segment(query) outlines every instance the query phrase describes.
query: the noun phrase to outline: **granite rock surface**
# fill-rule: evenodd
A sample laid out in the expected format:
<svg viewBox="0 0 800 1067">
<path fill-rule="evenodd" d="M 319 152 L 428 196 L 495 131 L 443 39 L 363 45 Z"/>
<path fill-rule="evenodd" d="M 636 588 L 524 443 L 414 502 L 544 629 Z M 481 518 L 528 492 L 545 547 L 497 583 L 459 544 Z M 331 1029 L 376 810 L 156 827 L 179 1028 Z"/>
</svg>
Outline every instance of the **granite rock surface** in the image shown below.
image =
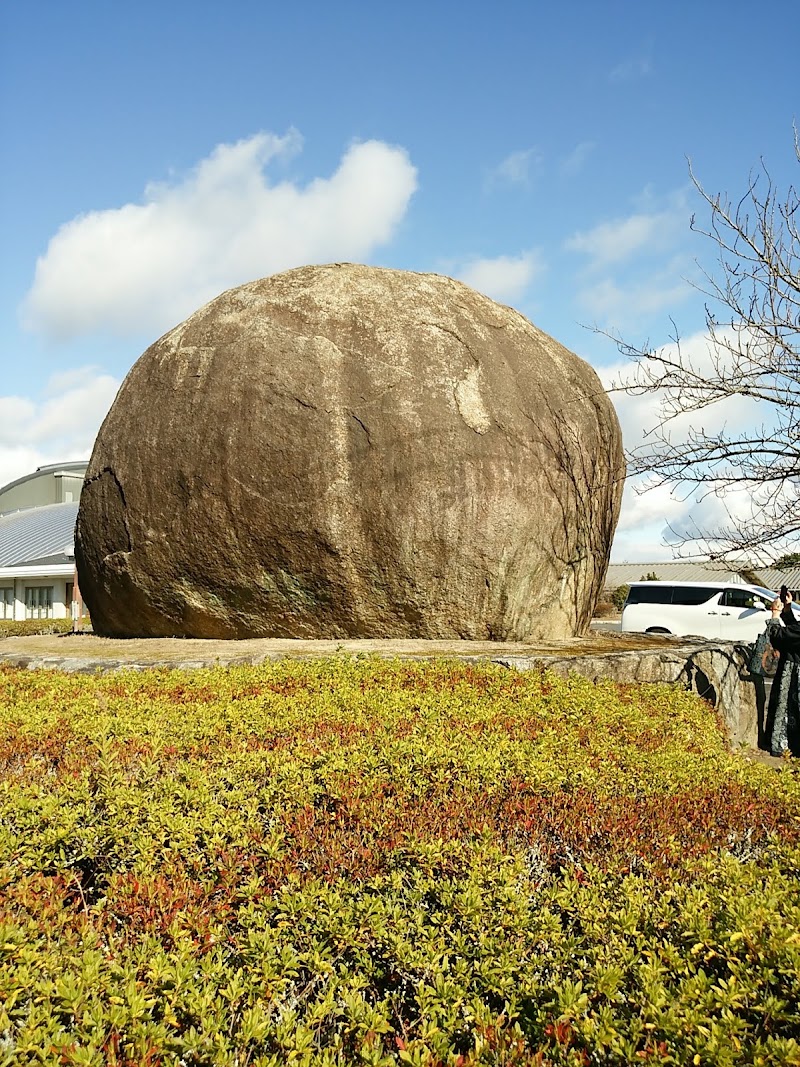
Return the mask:
<svg viewBox="0 0 800 1067">
<path fill-rule="evenodd" d="M 109 636 L 408 638 L 495 640 L 555 639 L 585 632 L 603 581 L 622 491 L 624 463 L 616 415 L 592 367 L 516 313 L 450 278 L 345 264 L 291 270 L 223 293 L 152 345 L 132 367 L 98 435 L 82 494 L 76 530 L 76 555 L 81 589 L 97 632 Z"/>
</svg>

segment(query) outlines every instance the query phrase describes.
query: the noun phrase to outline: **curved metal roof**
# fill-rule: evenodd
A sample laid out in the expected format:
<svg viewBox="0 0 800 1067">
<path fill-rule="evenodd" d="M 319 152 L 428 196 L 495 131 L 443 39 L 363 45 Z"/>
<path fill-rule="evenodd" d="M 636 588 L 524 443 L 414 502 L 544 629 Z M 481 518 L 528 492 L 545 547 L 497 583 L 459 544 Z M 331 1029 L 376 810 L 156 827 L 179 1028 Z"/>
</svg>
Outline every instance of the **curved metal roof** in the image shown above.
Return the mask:
<svg viewBox="0 0 800 1067">
<path fill-rule="evenodd" d="M 73 461 L 43 465 L 38 467 L 35 471 L 19 477 L 0 487 L 0 495 L 27 482 L 47 474 L 63 473 L 77 476 L 87 469 L 89 460 Z"/>
<path fill-rule="evenodd" d="M 41 562 L 58 563 L 70 563 L 72 557 L 75 525 L 79 502 L 64 502 L 29 508 L 0 516 L 0 568 Z"/>
</svg>

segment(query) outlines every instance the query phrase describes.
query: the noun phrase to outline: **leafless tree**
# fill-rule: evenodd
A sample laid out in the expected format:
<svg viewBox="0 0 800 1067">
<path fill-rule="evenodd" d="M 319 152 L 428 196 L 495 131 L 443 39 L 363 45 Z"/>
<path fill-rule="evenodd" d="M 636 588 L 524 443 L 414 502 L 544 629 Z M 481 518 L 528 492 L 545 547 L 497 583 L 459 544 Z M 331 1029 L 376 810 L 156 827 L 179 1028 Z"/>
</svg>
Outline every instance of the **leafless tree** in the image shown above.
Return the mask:
<svg viewBox="0 0 800 1067">
<path fill-rule="evenodd" d="M 697 287 L 706 297 L 705 314 L 709 344 L 706 359 L 688 353 L 675 328 L 670 344 L 660 349 L 633 346 L 616 334 L 608 334 L 633 362 L 628 376 L 614 386 L 632 394 L 658 394 L 659 418 L 642 445 L 629 454 L 629 474 L 649 474 L 645 486 L 676 484 L 691 492 L 724 496 L 735 490 L 751 492 L 754 514 L 745 521 L 732 517 L 724 527 L 683 534 L 678 543 L 701 542 L 712 559 L 735 555 L 767 560 L 800 535 L 800 196 L 794 184 L 781 193 L 762 158 L 759 168 L 751 173 L 745 194 L 737 201 L 707 193 L 689 165 L 690 179 L 711 213 L 707 229 L 692 218 L 691 229 L 715 244 L 715 266 Z M 739 396 L 763 403 L 764 417 L 761 425 L 704 432 L 703 413 L 723 400 Z M 794 151 L 800 164 L 800 140 L 795 126 Z"/>
</svg>

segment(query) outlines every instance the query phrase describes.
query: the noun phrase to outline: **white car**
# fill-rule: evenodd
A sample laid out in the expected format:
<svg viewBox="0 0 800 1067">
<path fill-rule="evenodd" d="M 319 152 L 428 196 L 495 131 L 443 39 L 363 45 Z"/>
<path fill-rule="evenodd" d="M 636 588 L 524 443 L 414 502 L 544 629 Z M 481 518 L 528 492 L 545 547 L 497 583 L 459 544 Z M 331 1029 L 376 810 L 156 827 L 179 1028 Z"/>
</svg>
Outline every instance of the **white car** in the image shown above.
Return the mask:
<svg viewBox="0 0 800 1067">
<path fill-rule="evenodd" d="M 621 631 L 701 636 L 705 638 L 746 642 L 754 642 L 770 617 L 770 606 L 778 594 L 765 588 L 747 584 L 655 581 L 643 581 L 631 584 L 621 617 Z M 800 610 L 793 604 L 794 616 L 800 620 Z"/>
</svg>

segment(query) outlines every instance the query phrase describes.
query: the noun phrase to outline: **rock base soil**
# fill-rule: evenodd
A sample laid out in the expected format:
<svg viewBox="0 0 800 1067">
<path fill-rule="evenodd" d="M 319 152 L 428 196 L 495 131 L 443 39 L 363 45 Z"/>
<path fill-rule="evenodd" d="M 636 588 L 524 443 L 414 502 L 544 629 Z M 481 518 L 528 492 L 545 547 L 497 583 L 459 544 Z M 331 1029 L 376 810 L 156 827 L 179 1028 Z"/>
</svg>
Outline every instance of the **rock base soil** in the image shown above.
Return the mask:
<svg viewBox="0 0 800 1067">
<path fill-rule="evenodd" d="M 185 663 L 204 666 L 255 663 L 287 657 L 314 657 L 335 654 L 363 654 L 419 658 L 427 656 L 477 656 L 491 660 L 504 656 L 583 656 L 684 646 L 683 640 L 634 634 L 594 633 L 582 638 L 567 638 L 559 641 L 515 642 L 395 639 L 282 639 L 260 638 L 233 640 L 178 638 L 142 638 L 120 639 L 106 638 L 88 633 L 39 635 L 0 639 L 0 663 L 18 657 L 96 661 L 101 668 L 110 660 L 142 666 L 175 666 Z"/>
</svg>

